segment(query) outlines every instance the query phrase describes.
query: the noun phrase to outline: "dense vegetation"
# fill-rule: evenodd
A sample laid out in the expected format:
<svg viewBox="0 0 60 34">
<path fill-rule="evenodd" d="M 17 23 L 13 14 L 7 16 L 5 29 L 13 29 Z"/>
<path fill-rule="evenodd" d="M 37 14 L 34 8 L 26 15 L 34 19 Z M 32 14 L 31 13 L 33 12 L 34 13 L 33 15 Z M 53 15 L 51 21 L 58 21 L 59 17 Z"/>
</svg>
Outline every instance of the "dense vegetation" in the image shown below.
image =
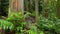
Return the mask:
<svg viewBox="0 0 60 34">
<path fill-rule="evenodd" d="M 23 17 L 25 17 L 26 15 L 25 16 L 22 16 L 20 14 L 16 14 L 17 13 L 13 14 L 10 17 L 4 20 L 0 20 L 0 29 L 2 29 L 4 33 L 5 32 L 6 34 L 10 33 L 10 34 L 12 34 L 12 33 L 14 34 L 15 33 L 15 34 L 60 34 L 60 19 L 57 18 L 56 17 L 53 17 L 53 18 L 44 18 L 44 17 L 42 17 L 42 15 L 39 17 L 39 22 L 38 23 L 24 22 L 22 21 L 23 20 Z M 27 18 L 29 17 L 27 16 Z M 27 14 L 28 15 L 28 14 Z"/>
<path fill-rule="evenodd" d="M 11 14 L 8 13 L 8 17 L 4 13 L 9 10 L 8 10 L 10 7 L 8 7 L 9 3 L 8 0 L 4 0 L 4 1 L 3 0 L 0 0 L 1 2 L 0 6 L 1 6 L 0 10 L 2 12 L 1 15 L 4 14 L 4 16 L 2 17 L 3 19 L 0 19 L 0 34 L 60 34 L 60 19 L 58 17 L 56 17 L 56 5 L 57 5 L 57 0 L 49 0 L 48 2 L 47 0 L 43 1 L 41 0 L 38 1 L 37 0 L 34 1 L 34 0 L 32 1 L 32 4 L 31 4 L 31 0 L 30 1 L 27 1 L 25 0 L 25 5 L 24 5 L 25 10 L 24 10 L 24 15 L 22 15 L 22 12 L 20 11 L 20 12 L 17 11 L 17 12 L 12 11 Z M 36 16 L 36 12 L 38 12 L 39 14 L 37 14 L 38 16 Z M 37 8 L 37 11 L 36 12 L 34 12 L 36 9 Z M 38 18 L 37 22 L 36 22 L 36 18 Z M 35 3 L 37 6 L 35 6 Z M 27 2 L 29 2 L 28 4 Z M 4 17 L 5 15 L 6 17 Z M 37 7 L 37 6 L 39 6 Z M 1 9 L 3 9 L 1 10 Z M 37 2 L 36 1 L 37 1 Z M 37 5 L 38 4 L 38 5 Z M 2 6 L 1 5 L 2 5 Z M 3 11 L 3 12 L 2 11 Z"/>
</svg>

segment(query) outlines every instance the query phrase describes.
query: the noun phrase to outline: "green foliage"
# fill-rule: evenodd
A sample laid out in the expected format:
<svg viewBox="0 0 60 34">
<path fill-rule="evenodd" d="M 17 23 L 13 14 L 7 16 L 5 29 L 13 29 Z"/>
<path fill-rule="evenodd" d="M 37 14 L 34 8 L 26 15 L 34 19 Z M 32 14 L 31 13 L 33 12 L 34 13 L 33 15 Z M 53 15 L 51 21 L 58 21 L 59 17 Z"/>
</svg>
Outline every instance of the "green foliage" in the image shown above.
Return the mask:
<svg viewBox="0 0 60 34">
<path fill-rule="evenodd" d="M 30 25 L 30 30 L 28 30 L 28 34 L 37 34 L 37 27 L 33 25 L 31 27 Z"/>
<path fill-rule="evenodd" d="M 48 12 L 48 15 L 50 18 L 51 16 L 56 16 L 56 5 L 57 5 L 57 0 L 47 0 L 47 1 L 43 2 L 42 7 L 43 7 L 43 9 L 45 12 L 47 11 Z M 45 10 L 46 10 L 46 11 Z"/>
<path fill-rule="evenodd" d="M 49 32 L 53 32 L 53 31 L 57 33 L 60 33 L 60 24 L 59 26 L 60 22 L 60 19 L 55 18 L 57 17 L 51 18 L 45 18 L 41 16 L 40 15 L 40 19 L 38 23 L 37 24 L 39 28 L 40 29 L 45 31 L 46 30 L 51 31 Z"/>
<path fill-rule="evenodd" d="M 9 21 L 13 23 L 14 27 L 16 30 L 16 34 L 19 33 L 17 34 L 24 32 L 22 31 L 24 26 L 25 26 L 26 22 L 23 22 L 23 16 L 21 14 L 17 13 L 11 13 L 13 14 L 9 16 L 11 17 L 7 18 L 7 21 Z"/>
<path fill-rule="evenodd" d="M 16 33 L 19 33 L 17 34 L 22 33 L 22 30 L 26 23 L 26 22 L 21 21 L 23 20 L 23 16 L 22 16 L 19 14 L 15 14 L 17 13 L 10 15 L 10 17 L 8 17 L 8 18 L 4 20 L 0 20 L 0 28 L 5 30 L 5 31 L 9 29 L 10 29 L 10 31 L 16 30 Z M 5 17 L 4 16 L 4 18 L 5 18 Z"/>
<path fill-rule="evenodd" d="M 31 15 L 35 16 L 35 12 L 32 12 L 33 14 L 29 13 L 29 12 L 26 12 L 26 14 L 23 16 L 20 13 L 16 13 L 14 12 L 14 13 L 11 13 L 11 15 L 9 15 L 9 17 L 6 19 L 5 20 L 0 20 L 0 29 L 4 29 L 4 30 L 7 30 L 10 29 L 10 31 L 16 30 L 15 34 L 25 34 L 26 31 L 28 34 L 45 34 L 46 32 L 43 31 L 48 30 L 48 34 L 52 34 L 53 31 L 57 33 L 60 33 L 60 19 L 58 19 L 57 17 L 56 18 L 54 13 L 55 13 L 56 4 L 57 0 L 50 0 L 48 1 L 47 5 L 44 2 L 42 2 L 42 0 L 39 0 L 38 3 L 39 4 L 39 11 L 42 11 L 42 9 L 44 9 L 44 11 L 47 10 L 49 14 L 48 14 L 49 15 L 48 18 L 42 17 L 42 15 L 39 16 L 39 21 L 36 26 L 36 24 L 34 25 L 35 24 L 31 25 L 32 23 L 29 22 L 29 23 L 27 23 L 23 21 L 23 18 L 26 18 L 29 17 Z M 2 1 L 2 6 L 1 6 L 1 3 L 0 3 L 0 6 L 3 8 L 3 10 L 7 10 L 8 9 L 8 4 L 9 4 L 8 0 L 5 0 L 3 1 L 3 0 L 0 0 L 0 2 Z M 32 9 L 32 11 L 35 11 L 35 9 L 34 9 L 35 7 L 34 6 L 35 6 L 35 1 L 34 0 L 32 1 L 32 6 L 31 9 Z M 25 26 L 30 29 L 27 29 L 25 28 L 27 30 L 24 30 L 24 28 Z M 42 3 L 44 3 L 42 4 Z M 6 5 L 4 6 L 4 5 Z M 5 3 L 6 2 L 6 3 Z M 1 8 L 0 8 L 1 9 Z M 4 17 L 5 18 L 5 17 Z M 27 25 L 27 26 L 26 25 Z"/>
<path fill-rule="evenodd" d="M 39 16 L 39 21 L 36 26 L 36 23 L 35 25 L 29 22 L 29 23 L 24 22 L 22 21 L 23 17 L 22 15 L 18 14 L 14 13 L 16 14 L 12 14 L 11 16 L 4 20 L 0 20 L 0 28 L 2 29 L 3 27 L 4 30 L 8 30 L 9 27 L 10 31 L 16 30 L 15 34 L 25 34 L 26 31 L 28 34 L 40 34 L 38 33 L 43 34 L 47 33 L 43 31 L 48 30 L 48 34 L 51 34 L 53 31 L 57 33 L 60 33 L 60 19 L 59 19 L 55 17 L 50 17 L 48 18 L 42 17 L 42 15 Z M 29 30 L 25 30 L 24 32 L 24 29 L 25 27 L 29 28 Z M 28 13 L 29 14 L 25 14 L 25 18 L 26 17 L 30 14 Z M 26 25 L 27 25 L 27 26 L 26 27 Z M 39 30 L 38 31 L 38 29 L 39 29 Z"/>
<path fill-rule="evenodd" d="M 40 34 L 44 34 L 43 30 L 42 32 L 41 30 Z"/>
<path fill-rule="evenodd" d="M 4 20 L 0 20 L 0 28 L 6 30 L 9 28 L 11 31 L 15 28 L 14 27 L 12 23 L 8 21 Z"/>
</svg>

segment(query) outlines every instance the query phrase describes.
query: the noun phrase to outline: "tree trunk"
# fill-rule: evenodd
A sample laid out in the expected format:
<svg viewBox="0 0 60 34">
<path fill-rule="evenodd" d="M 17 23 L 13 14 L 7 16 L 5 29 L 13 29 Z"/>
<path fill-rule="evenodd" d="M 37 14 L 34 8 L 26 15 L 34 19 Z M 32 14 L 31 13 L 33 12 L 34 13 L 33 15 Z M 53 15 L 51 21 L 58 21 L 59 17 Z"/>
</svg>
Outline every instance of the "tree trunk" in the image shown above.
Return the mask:
<svg viewBox="0 0 60 34">
<path fill-rule="evenodd" d="M 35 0 L 35 8 L 36 18 L 36 22 L 38 22 L 38 0 Z"/>
<path fill-rule="evenodd" d="M 20 0 L 20 4 L 22 13 L 23 16 L 24 14 L 24 0 Z"/>
</svg>

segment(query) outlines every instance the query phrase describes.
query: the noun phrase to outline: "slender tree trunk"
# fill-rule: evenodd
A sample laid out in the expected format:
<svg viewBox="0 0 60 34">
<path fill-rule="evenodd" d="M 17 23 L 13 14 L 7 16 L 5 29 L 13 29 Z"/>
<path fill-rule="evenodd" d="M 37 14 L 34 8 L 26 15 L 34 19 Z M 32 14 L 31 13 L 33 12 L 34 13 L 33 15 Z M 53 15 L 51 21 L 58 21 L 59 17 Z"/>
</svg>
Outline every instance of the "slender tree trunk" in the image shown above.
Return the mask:
<svg viewBox="0 0 60 34">
<path fill-rule="evenodd" d="M 24 15 L 24 0 L 18 0 L 18 9 L 22 14 L 23 17 Z M 23 20 L 24 22 L 24 17 Z"/>
<path fill-rule="evenodd" d="M 20 2 L 22 13 L 23 17 L 24 15 L 24 0 L 20 0 L 21 4 Z"/>
<path fill-rule="evenodd" d="M 36 22 L 38 22 L 38 0 L 35 0 L 35 8 L 36 18 Z"/>
</svg>

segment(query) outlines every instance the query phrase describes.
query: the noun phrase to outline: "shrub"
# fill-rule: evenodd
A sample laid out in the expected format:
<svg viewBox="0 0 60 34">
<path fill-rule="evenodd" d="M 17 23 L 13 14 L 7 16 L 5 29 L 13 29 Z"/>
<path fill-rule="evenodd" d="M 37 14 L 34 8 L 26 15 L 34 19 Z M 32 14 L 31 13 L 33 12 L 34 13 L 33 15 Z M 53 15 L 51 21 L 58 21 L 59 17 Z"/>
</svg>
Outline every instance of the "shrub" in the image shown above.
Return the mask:
<svg viewBox="0 0 60 34">
<path fill-rule="evenodd" d="M 40 30 L 47 31 L 55 33 L 56 31 L 56 33 L 60 33 L 60 19 L 56 18 L 57 17 L 51 18 L 45 18 L 41 16 L 40 15 L 40 19 L 38 23 L 37 22 L 37 26 L 38 26 Z"/>
</svg>

